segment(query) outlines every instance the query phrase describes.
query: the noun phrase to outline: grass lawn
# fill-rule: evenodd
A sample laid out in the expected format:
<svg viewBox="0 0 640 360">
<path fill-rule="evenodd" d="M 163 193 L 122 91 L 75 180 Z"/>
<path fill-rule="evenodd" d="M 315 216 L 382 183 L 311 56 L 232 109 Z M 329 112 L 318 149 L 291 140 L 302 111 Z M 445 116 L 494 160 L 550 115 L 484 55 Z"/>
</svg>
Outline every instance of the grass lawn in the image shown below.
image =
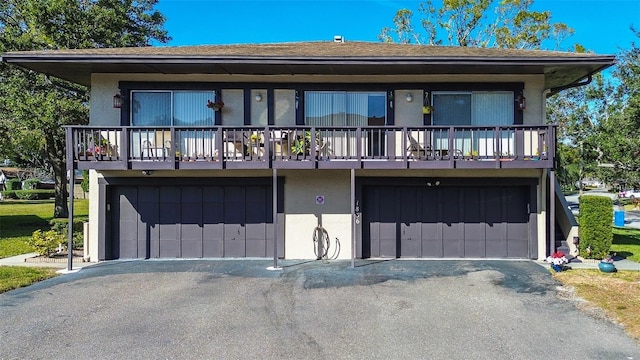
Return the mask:
<svg viewBox="0 0 640 360">
<path fill-rule="evenodd" d="M 607 316 L 615 322 L 623 325 L 626 332 L 633 338 L 640 343 L 640 272 L 632 271 L 622 271 L 615 273 L 603 273 L 598 270 L 574 269 L 557 273 L 553 273 L 553 277 L 564 284 L 574 288 L 578 297 L 588 301 L 578 306 L 588 311 L 593 307 L 602 309 Z"/>
<path fill-rule="evenodd" d="M 26 201 L 17 200 L 0 202 L 0 258 L 4 258 L 34 251 L 25 242 L 32 234 L 36 229 L 49 230 L 49 222 L 52 218 L 54 208 L 54 204 L 53 200 L 39 201 Z M 88 200 L 75 200 L 74 205 L 74 215 L 78 217 L 84 217 L 88 216 Z"/>
<path fill-rule="evenodd" d="M 29 285 L 33 283 L 57 276 L 55 271 L 58 269 L 26 267 L 19 266 L 0 266 L 0 293 L 1 293 Z"/>
<path fill-rule="evenodd" d="M 628 259 L 640 263 L 640 230 L 632 229 L 628 229 L 614 228 L 613 231 L 614 236 L 611 251 L 616 253 L 617 255 Z"/>
</svg>

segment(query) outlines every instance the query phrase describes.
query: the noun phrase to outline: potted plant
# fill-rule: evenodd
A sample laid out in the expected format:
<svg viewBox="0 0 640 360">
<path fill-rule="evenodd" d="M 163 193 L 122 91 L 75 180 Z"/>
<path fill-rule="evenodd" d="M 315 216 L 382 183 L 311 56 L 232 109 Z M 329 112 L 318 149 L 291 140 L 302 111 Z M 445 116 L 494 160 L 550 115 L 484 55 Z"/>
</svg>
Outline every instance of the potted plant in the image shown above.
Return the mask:
<svg viewBox="0 0 640 360">
<path fill-rule="evenodd" d="M 546 258 L 546 260 L 554 271 L 559 272 L 564 270 L 564 264 L 568 264 L 568 260 L 563 252 L 559 251 L 558 251 Z"/>
<path fill-rule="evenodd" d="M 223 101 L 219 100 L 215 101 L 207 100 L 207 104 L 206 106 L 214 111 L 218 111 L 222 109 L 224 106 L 225 105 Z"/>
<path fill-rule="evenodd" d="M 319 132 L 316 132 L 314 137 L 312 137 L 311 131 L 305 131 L 303 135 L 297 136 L 291 146 L 291 150 L 292 154 L 299 155 L 310 155 L 311 147 L 313 142 L 316 151 L 322 150 L 323 144 L 321 140 Z"/>
</svg>

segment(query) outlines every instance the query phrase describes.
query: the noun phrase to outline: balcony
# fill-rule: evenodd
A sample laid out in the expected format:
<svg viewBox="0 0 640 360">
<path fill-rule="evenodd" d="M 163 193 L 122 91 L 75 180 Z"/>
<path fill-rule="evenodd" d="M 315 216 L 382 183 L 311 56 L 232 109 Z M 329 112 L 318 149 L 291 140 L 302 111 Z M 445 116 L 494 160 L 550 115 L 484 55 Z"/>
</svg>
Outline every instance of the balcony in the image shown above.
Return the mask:
<svg viewBox="0 0 640 360">
<path fill-rule="evenodd" d="M 164 169 L 359 169 L 397 169 L 550 168 L 554 167 L 555 147 L 555 129 L 552 125 L 534 126 L 517 125 L 489 127 L 451 126 L 395 127 L 316 127 L 302 126 L 280 127 L 230 127 L 226 126 L 204 127 L 114 127 L 70 126 L 66 128 L 68 159 L 72 159 L 73 167 L 79 169 L 114 170 L 137 169 L 141 170 Z"/>
</svg>

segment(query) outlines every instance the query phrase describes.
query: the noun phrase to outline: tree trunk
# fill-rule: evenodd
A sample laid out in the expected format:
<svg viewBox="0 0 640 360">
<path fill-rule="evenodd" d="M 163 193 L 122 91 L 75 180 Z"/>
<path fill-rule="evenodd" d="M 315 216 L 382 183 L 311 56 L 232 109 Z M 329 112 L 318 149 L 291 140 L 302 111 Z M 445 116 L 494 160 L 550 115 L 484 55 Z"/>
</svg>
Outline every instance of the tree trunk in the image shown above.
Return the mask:
<svg viewBox="0 0 640 360">
<path fill-rule="evenodd" d="M 55 184 L 55 197 L 54 218 L 63 218 L 68 217 L 68 207 L 67 203 L 69 191 L 67 187 L 67 173 L 65 157 L 66 147 L 65 135 L 60 136 L 56 131 L 52 131 L 45 134 L 47 155 L 49 162 L 52 167 Z M 72 192 L 73 188 L 69 190 Z"/>
</svg>

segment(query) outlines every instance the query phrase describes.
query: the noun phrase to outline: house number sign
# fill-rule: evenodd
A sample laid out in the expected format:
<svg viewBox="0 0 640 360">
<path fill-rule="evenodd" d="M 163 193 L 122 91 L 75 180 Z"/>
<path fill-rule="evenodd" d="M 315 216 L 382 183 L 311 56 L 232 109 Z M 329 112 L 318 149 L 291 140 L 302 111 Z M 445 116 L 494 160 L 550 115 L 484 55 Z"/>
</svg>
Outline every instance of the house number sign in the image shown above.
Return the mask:
<svg viewBox="0 0 640 360">
<path fill-rule="evenodd" d="M 317 195 L 315 199 L 316 204 L 319 205 L 324 205 L 325 199 L 326 198 L 322 195 Z"/>
</svg>

